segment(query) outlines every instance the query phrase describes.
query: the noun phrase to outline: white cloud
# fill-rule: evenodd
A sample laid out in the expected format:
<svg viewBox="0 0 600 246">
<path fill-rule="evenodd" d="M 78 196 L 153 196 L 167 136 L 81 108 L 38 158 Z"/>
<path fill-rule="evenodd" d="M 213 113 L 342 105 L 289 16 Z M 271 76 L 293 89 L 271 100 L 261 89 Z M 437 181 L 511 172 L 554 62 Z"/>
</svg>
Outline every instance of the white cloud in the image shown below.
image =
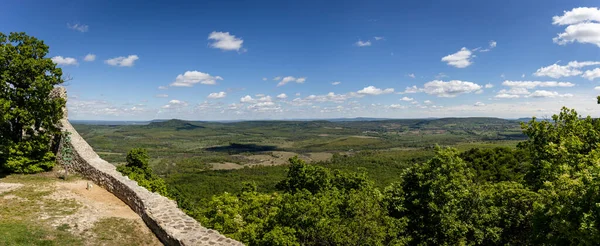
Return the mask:
<svg viewBox="0 0 600 246">
<path fill-rule="evenodd" d="M 433 102 L 429 100 L 426 100 L 422 103 L 427 104 L 433 104 Z"/>
<path fill-rule="evenodd" d="M 510 94 L 504 93 L 500 93 L 493 97 L 500 99 L 507 99 L 518 98 L 521 96 L 517 95 Z"/>
<path fill-rule="evenodd" d="M 566 94 L 559 94 L 558 92 L 552 91 L 541 90 L 537 90 L 534 92 L 527 96 L 529 97 L 540 98 L 546 98 L 565 97 L 573 97 L 573 95 L 568 93 Z"/>
<path fill-rule="evenodd" d="M 522 87 L 528 89 L 532 89 L 538 87 L 572 87 L 576 85 L 574 83 L 568 82 L 545 81 L 544 82 L 540 81 L 507 81 L 509 80 L 502 82 L 502 85 L 510 87 Z"/>
<path fill-rule="evenodd" d="M 497 46 L 497 42 L 493 40 L 492 39 L 489 43 L 489 47 L 491 48 L 495 48 Z"/>
<path fill-rule="evenodd" d="M 197 71 L 187 71 L 183 74 L 179 74 L 174 82 L 170 84 L 171 86 L 182 87 L 192 87 L 193 85 L 198 83 L 208 85 L 215 85 L 217 80 L 223 80 L 223 78 L 219 76 L 214 76 L 214 77 L 209 74 Z"/>
<path fill-rule="evenodd" d="M 280 93 L 282 94 L 277 95 L 277 98 L 282 99 L 286 99 L 288 96 L 284 93 Z"/>
<path fill-rule="evenodd" d="M 600 65 L 600 61 L 586 61 L 582 62 L 574 61 L 570 61 L 567 66 L 577 68 L 581 68 L 587 66 L 591 66 Z"/>
<path fill-rule="evenodd" d="M 375 36 L 374 39 L 377 41 L 384 40 L 384 37 L 379 36 Z"/>
<path fill-rule="evenodd" d="M 485 106 L 485 104 L 481 102 L 477 102 L 473 105 L 477 107 Z"/>
<path fill-rule="evenodd" d="M 493 88 L 494 87 L 493 84 L 489 83 L 484 86 L 486 88 Z"/>
<path fill-rule="evenodd" d="M 274 76 L 273 80 L 277 81 L 281 80 L 281 77 L 279 76 L 275 77 Z"/>
<path fill-rule="evenodd" d="M 568 25 L 592 21 L 600 22 L 600 11 L 598 8 L 582 7 L 574 8 L 570 11 L 564 11 L 564 16 L 553 16 L 553 25 Z"/>
<path fill-rule="evenodd" d="M 371 46 L 371 42 L 370 41 L 366 41 L 364 42 L 361 40 L 358 41 L 354 44 L 359 47 Z"/>
<path fill-rule="evenodd" d="M 220 91 L 222 92 L 210 93 L 208 96 L 208 98 L 213 99 L 217 99 L 226 97 L 226 92 Z"/>
<path fill-rule="evenodd" d="M 252 102 L 255 100 L 249 95 L 247 95 L 245 96 L 241 98 L 240 97 L 240 102 L 243 103 L 247 103 Z"/>
<path fill-rule="evenodd" d="M 392 88 L 380 89 L 373 86 L 369 86 L 362 89 L 357 92 L 358 94 L 371 95 L 377 95 L 393 93 L 394 91 L 394 89 Z"/>
<path fill-rule="evenodd" d="M 461 50 L 453 54 L 448 55 L 442 58 L 441 61 L 445 62 L 449 65 L 459 68 L 463 68 L 467 67 L 472 64 L 471 59 L 473 57 L 471 51 L 464 47 Z"/>
<path fill-rule="evenodd" d="M 387 108 L 394 109 L 404 109 L 408 107 L 398 104 L 392 104 L 388 106 L 387 107 Z"/>
<path fill-rule="evenodd" d="M 77 59 L 69 57 L 56 56 L 51 58 L 51 60 L 55 63 L 59 65 L 78 65 Z"/>
<path fill-rule="evenodd" d="M 295 96 L 300 96 L 302 94 L 300 93 L 295 93 Z"/>
<path fill-rule="evenodd" d="M 189 104 L 185 101 L 175 100 L 176 99 L 169 101 L 169 103 L 161 107 L 164 109 L 175 109 L 185 107 Z"/>
<path fill-rule="evenodd" d="M 554 64 L 549 66 L 538 69 L 533 75 L 539 77 L 544 76 L 554 78 L 567 77 L 580 75 L 582 73 L 581 71 L 567 65 L 566 66 L 562 66 L 557 64 Z"/>
<path fill-rule="evenodd" d="M 407 93 L 417 93 L 421 91 L 420 89 L 413 85 L 414 86 L 408 87 L 406 87 L 404 92 L 400 93 L 402 94 Z"/>
<path fill-rule="evenodd" d="M 72 25 L 68 23 L 67 24 L 68 28 L 74 30 L 81 32 L 87 32 L 89 30 L 89 26 L 87 25 L 77 23 Z"/>
<path fill-rule="evenodd" d="M 553 42 L 554 42 L 560 45 L 565 45 L 576 41 L 580 43 L 587 43 L 594 44 L 600 47 L 600 22 L 600 10 L 597 8 L 579 7 L 581 8 L 574 8 L 570 11 L 564 11 L 564 16 L 553 16 L 553 24 L 563 26 L 568 25 L 563 33 L 559 33 L 557 37 L 553 38 Z"/>
<path fill-rule="evenodd" d="M 342 83 L 338 81 L 330 83 L 335 86 L 336 85 L 338 85 Z"/>
<path fill-rule="evenodd" d="M 482 86 L 472 82 L 456 80 L 452 80 L 447 82 L 438 80 L 434 80 L 424 84 L 424 88 L 421 90 L 424 92 L 431 95 L 435 95 L 439 97 L 454 97 L 460 94 L 467 93 L 471 93 L 479 91 L 482 89 Z"/>
<path fill-rule="evenodd" d="M 264 77 L 262 79 L 263 81 L 267 81 L 268 79 Z"/>
<path fill-rule="evenodd" d="M 596 86 L 595 88 L 594 86 L 594 90 L 600 90 L 600 86 Z"/>
<path fill-rule="evenodd" d="M 88 54 L 84 57 L 84 61 L 90 62 L 95 60 L 96 59 L 96 55 L 94 54 L 90 54 L 92 53 Z"/>
<path fill-rule="evenodd" d="M 166 86 L 159 86 L 158 89 L 161 90 L 165 90 L 169 88 Z"/>
<path fill-rule="evenodd" d="M 592 70 L 588 70 L 581 76 L 589 80 L 593 80 L 599 77 L 600 77 L 600 68 L 596 68 Z"/>
<path fill-rule="evenodd" d="M 106 64 L 113 66 L 127 67 L 131 67 L 133 66 L 135 61 L 139 59 L 140 58 L 136 55 L 130 55 L 127 57 L 123 57 L 123 56 L 110 59 L 106 60 L 105 61 Z"/>
<path fill-rule="evenodd" d="M 531 93 L 525 88 L 521 87 L 515 87 L 508 90 L 504 89 L 499 91 L 499 94 L 504 94 L 521 95 L 527 95 Z"/>
<path fill-rule="evenodd" d="M 234 35 L 230 35 L 229 32 L 218 32 L 214 31 L 209 34 L 208 39 L 209 40 L 214 40 L 214 42 L 210 44 L 211 47 L 221 49 L 227 51 L 233 50 L 240 51 L 241 48 L 244 41 L 240 38 L 236 38 Z"/>
<path fill-rule="evenodd" d="M 160 98 L 166 98 L 169 96 L 166 94 L 158 94 L 156 95 L 155 96 L 155 97 Z"/>
<path fill-rule="evenodd" d="M 525 78 L 525 74 L 521 74 L 523 75 L 520 77 Z"/>
<path fill-rule="evenodd" d="M 288 76 L 281 79 L 282 80 L 278 83 L 277 87 L 282 86 L 290 82 L 300 83 L 304 83 L 306 81 L 306 77 L 296 78 L 292 76 Z"/>
<path fill-rule="evenodd" d="M 413 74 L 415 73 L 410 73 L 412 74 L 408 74 L 409 77 L 413 78 L 417 77 Z"/>
<path fill-rule="evenodd" d="M 404 97 L 399 100 L 410 102 L 408 101 L 412 101 L 415 99 L 407 97 Z"/>
</svg>

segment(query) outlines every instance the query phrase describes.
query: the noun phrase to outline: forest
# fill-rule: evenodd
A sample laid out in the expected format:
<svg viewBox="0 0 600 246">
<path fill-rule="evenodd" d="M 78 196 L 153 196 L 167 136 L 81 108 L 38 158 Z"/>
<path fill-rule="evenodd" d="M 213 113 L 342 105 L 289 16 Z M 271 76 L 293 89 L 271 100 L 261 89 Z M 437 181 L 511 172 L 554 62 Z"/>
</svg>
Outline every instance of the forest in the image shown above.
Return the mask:
<svg viewBox="0 0 600 246">
<path fill-rule="evenodd" d="M 289 158 L 289 165 L 264 167 L 248 167 L 239 170 L 211 171 L 207 169 L 201 172 L 229 172 L 229 176 L 218 175 L 210 181 L 228 187 L 228 183 L 238 182 L 237 191 L 230 187 L 219 193 L 207 194 L 195 189 L 200 195 L 189 195 L 194 189 L 193 185 L 182 185 L 167 175 L 166 189 L 163 194 L 177 201 L 181 208 L 206 226 L 250 245 L 533 245 L 592 245 L 599 240 L 600 192 L 600 153 L 597 148 L 600 141 L 600 121 L 589 117 L 583 118 L 573 109 L 564 108 L 550 120 L 540 121 L 536 119 L 521 124 L 523 134 L 528 138 L 511 147 L 493 145 L 482 148 L 458 148 L 434 146 L 428 151 L 424 149 L 411 157 L 386 156 L 385 151 L 365 151 L 352 155 L 335 155 L 328 161 L 309 163 L 297 157 Z M 265 179 L 245 179 L 253 172 Z M 127 163 L 133 163 L 129 154 Z"/>
</svg>

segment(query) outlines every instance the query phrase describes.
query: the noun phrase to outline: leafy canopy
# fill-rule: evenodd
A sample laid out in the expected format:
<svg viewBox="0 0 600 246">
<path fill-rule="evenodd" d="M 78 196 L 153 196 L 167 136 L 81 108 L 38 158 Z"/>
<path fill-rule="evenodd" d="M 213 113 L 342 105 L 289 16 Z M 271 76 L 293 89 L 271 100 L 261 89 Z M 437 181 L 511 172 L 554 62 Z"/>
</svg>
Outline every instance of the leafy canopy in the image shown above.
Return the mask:
<svg viewBox="0 0 600 246">
<path fill-rule="evenodd" d="M 52 138 L 60 132 L 57 124 L 63 115 L 62 109 L 65 105 L 65 100 L 61 98 L 50 98 L 49 96 L 54 87 L 63 83 L 62 72 L 50 58 L 45 57 L 50 48 L 42 41 L 22 33 L 11 33 L 7 36 L 0 32 L 0 168 L 10 172 L 27 173 L 33 173 L 51 169 L 55 162 L 54 155 L 51 151 Z"/>
</svg>

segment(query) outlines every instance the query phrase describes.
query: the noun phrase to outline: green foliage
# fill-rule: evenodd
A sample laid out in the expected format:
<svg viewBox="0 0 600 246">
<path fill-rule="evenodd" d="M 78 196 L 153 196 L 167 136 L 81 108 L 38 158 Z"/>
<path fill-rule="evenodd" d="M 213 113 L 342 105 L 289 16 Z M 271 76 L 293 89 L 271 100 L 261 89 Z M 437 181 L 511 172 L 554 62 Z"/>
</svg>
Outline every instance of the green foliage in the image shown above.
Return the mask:
<svg viewBox="0 0 600 246">
<path fill-rule="evenodd" d="M 533 169 L 528 174 L 526 183 L 539 192 L 542 198 L 534 207 L 534 233 L 536 242 L 567 245 L 591 245 L 600 240 L 600 149 L 598 149 L 600 142 L 600 122 L 589 117 L 581 118 L 575 110 L 563 108 L 559 114 L 552 117 L 553 122 L 544 121 L 540 122 L 531 121 L 527 124 L 523 124 L 524 131 L 530 138 L 518 146 L 531 152 Z"/>
<path fill-rule="evenodd" d="M 164 196 L 169 196 L 167 186 L 163 179 L 154 174 L 148 164 L 149 160 L 147 150 L 139 148 L 134 148 L 129 151 L 126 158 L 126 165 L 122 165 L 117 167 L 117 171 L 118 171 L 127 176 L 131 179 L 138 182 L 138 186 L 139 185 L 148 189 L 149 191 L 158 193 Z"/>
<path fill-rule="evenodd" d="M 291 158 L 288 176 L 278 186 L 283 189 L 283 193 L 264 194 L 256 192 L 253 184 L 245 184 L 242 192 L 238 195 L 227 193 L 214 197 L 206 207 L 201 210 L 201 222 L 227 235 L 252 245 L 382 245 L 402 241 L 397 237 L 403 225 L 400 221 L 388 216 L 383 201 L 383 195 L 366 180 L 364 174 L 345 173 L 307 164 L 297 158 Z"/>
<path fill-rule="evenodd" d="M 49 94 L 55 86 L 63 83 L 61 69 L 56 67 L 50 58 L 45 57 L 49 50 L 48 46 L 41 41 L 24 33 L 11 33 L 7 36 L 0 32 L 0 168 L 8 172 L 29 173 L 39 172 L 51 169 L 54 164 L 54 156 L 51 152 L 52 137 L 58 134 L 59 130 L 56 125 L 62 117 L 62 108 L 65 104 L 65 100 L 61 98 L 49 98 Z"/>
<path fill-rule="evenodd" d="M 461 153 L 459 157 L 465 161 L 470 168 L 474 169 L 477 182 L 490 182 L 513 181 L 518 182 L 522 180 L 527 170 L 530 160 L 526 152 L 522 150 L 517 150 L 505 147 L 496 147 L 498 148 L 484 149 L 474 148 Z"/>
</svg>

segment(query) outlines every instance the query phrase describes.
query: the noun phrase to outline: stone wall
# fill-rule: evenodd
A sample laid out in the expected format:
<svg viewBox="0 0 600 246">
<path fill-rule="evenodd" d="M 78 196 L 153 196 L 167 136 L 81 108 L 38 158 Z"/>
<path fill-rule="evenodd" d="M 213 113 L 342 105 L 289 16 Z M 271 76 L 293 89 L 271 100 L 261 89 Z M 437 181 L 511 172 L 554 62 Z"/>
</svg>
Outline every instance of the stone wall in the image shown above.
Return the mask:
<svg viewBox="0 0 600 246">
<path fill-rule="evenodd" d="M 242 245 L 241 243 L 220 234 L 216 231 L 205 228 L 198 222 L 180 210 L 174 201 L 168 199 L 156 193 L 151 192 L 142 187 L 138 186 L 136 182 L 129 179 L 116 170 L 115 166 L 100 158 L 91 147 L 78 133 L 68 121 L 65 108 L 65 115 L 61 122 L 62 132 L 69 132 L 70 141 L 60 141 L 57 157 L 58 163 L 69 165 L 70 169 L 74 170 L 115 195 L 131 207 L 165 245 Z M 57 95 L 66 99 L 66 90 L 61 87 L 56 89 L 51 95 Z M 62 160 L 62 151 L 67 148 L 71 149 L 70 160 Z"/>
</svg>

